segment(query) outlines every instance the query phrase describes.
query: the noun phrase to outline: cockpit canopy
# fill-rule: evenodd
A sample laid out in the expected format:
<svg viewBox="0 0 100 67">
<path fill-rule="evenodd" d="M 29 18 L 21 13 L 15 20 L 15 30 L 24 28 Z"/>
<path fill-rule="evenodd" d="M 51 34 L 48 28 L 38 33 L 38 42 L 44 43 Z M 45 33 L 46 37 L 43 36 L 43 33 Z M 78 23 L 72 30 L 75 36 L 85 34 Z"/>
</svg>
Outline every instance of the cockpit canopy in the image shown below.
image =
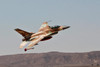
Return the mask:
<svg viewBox="0 0 100 67">
<path fill-rule="evenodd" d="M 50 26 L 51 29 L 56 29 L 60 27 L 61 26 L 58 25 L 54 26 Z"/>
</svg>

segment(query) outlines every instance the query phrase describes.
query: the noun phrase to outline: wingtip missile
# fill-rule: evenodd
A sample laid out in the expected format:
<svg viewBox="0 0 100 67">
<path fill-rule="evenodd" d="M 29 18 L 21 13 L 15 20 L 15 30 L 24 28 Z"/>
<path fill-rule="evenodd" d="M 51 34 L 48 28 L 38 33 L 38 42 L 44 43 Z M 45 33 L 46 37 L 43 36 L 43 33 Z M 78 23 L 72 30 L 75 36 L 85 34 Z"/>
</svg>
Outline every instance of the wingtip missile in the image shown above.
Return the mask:
<svg viewBox="0 0 100 67">
<path fill-rule="evenodd" d="M 24 51 L 31 50 L 29 49 L 34 49 L 34 47 L 30 48 L 25 48 Z"/>
</svg>

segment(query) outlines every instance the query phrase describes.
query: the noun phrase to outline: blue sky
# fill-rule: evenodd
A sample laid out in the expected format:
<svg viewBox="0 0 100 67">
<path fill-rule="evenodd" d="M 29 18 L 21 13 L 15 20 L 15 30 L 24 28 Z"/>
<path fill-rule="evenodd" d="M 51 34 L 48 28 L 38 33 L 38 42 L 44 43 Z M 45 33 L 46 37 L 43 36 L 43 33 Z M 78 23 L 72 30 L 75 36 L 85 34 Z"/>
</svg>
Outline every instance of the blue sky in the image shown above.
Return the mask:
<svg viewBox="0 0 100 67">
<path fill-rule="evenodd" d="M 0 43 L 0 55 L 18 54 L 23 53 L 38 53 L 54 51 L 65 52 L 85 52 L 89 51 L 100 50 L 100 0 L 0 0 Z M 48 41 L 42 42 L 40 42 L 38 46 L 35 46 L 35 49 L 27 52 L 24 52 L 23 49 L 19 49 L 19 46 L 21 42 L 22 36 L 21 36 L 13 30 L 16 28 L 20 28 L 29 32 L 37 32 L 39 28 L 44 21 L 48 21 L 51 20 L 53 21 L 48 23 L 50 24 L 48 25 L 68 25 L 72 27 L 70 29 L 59 32 L 59 34 L 55 35 L 54 38 Z"/>
</svg>

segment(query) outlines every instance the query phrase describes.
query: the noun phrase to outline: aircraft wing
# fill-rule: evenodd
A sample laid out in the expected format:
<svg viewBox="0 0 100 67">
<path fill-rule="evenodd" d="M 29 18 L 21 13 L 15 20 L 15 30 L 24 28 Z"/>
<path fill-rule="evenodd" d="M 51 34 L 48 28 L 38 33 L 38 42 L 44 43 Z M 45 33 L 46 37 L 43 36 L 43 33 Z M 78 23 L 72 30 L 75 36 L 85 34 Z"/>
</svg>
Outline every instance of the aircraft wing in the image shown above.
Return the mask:
<svg viewBox="0 0 100 67">
<path fill-rule="evenodd" d="M 26 41 L 24 41 L 21 43 L 19 48 L 23 48 L 28 42 Z"/>
<path fill-rule="evenodd" d="M 40 31 L 44 31 L 46 29 L 50 29 L 50 28 L 47 22 L 44 22 L 41 26 L 39 30 Z"/>
<path fill-rule="evenodd" d="M 29 49 L 35 45 L 45 37 L 45 35 L 39 35 L 41 36 L 37 36 L 39 37 L 37 38 L 32 41 L 31 42 L 26 49 Z"/>
</svg>

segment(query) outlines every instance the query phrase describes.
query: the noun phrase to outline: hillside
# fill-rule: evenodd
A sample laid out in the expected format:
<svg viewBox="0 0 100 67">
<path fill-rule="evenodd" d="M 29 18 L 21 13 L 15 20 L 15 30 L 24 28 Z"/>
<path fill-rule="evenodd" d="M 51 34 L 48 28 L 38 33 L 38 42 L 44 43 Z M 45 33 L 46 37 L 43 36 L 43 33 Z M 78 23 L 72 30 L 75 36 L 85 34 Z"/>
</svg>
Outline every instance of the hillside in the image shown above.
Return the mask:
<svg viewBox="0 0 100 67">
<path fill-rule="evenodd" d="M 84 65 L 99 64 L 100 62 L 100 51 L 95 51 L 93 52 L 79 53 L 66 53 L 56 52 L 42 53 L 25 54 L 11 55 L 4 56 L 0 56 L 0 67 L 35 67 L 33 66 L 38 67 L 60 67 L 68 65 Z"/>
</svg>

